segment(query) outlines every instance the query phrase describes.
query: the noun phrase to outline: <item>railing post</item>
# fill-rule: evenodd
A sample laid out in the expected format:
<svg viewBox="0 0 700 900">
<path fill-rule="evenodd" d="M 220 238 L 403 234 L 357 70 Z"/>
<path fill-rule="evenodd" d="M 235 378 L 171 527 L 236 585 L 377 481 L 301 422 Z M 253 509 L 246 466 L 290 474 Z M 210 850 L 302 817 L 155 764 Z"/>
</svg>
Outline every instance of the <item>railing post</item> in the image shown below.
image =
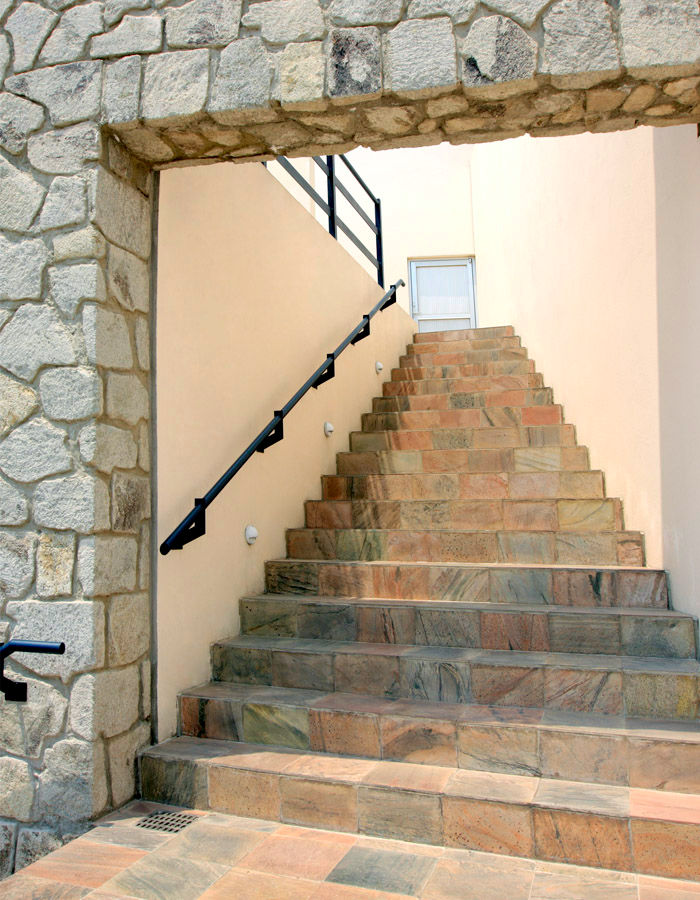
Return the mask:
<svg viewBox="0 0 700 900">
<path fill-rule="evenodd" d="M 383 248 L 382 222 L 381 217 L 381 201 L 378 197 L 375 201 L 375 224 L 377 229 L 376 238 L 377 277 L 378 283 L 380 287 L 384 288 L 384 271 Z"/>
<path fill-rule="evenodd" d="M 334 156 L 326 156 L 327 171 L 327 199 L 329 210 L 329 222 L 328 226 L 330 235 L 337 239 L 336 204 L 335 165 Z"/>
</svg>

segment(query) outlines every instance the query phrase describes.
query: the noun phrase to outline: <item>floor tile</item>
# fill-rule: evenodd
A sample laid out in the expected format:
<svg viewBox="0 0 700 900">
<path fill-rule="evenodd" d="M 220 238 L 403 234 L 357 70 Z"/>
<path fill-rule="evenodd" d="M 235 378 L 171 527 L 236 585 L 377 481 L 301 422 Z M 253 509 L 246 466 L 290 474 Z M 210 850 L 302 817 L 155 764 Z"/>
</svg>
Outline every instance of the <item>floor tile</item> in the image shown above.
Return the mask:
<svg viewBox="0 0 700 900">
<path fill-rule="evenodd" d="M 210 823 L 205 819 L 189 826 L 155 853 L 159 858 L 168 857 L 178 857 L 183 859 L 202 860 L 231 867 L 268 837 L 264 833 L 249 831 Z"/>
<path fill-rule="evenodd" d="M 424 900 L 511 900 L 528 900 L 535 866 L 529 861 L 512 859 L 505 857 L 494 856 L 490 857 L 484 854 L 474 854 L 461 859 L 446 857 L 439 860 L 421 895 Z"/>
<path fill-rule="evenodd" d="M 343 842 L 337 843 L 316 839 L 312 836 L 301 838 L 296 837 L 272 836 L 240 861 L 239 867 L 274 874 L 293 876 L 319 880 L 323 880 L 348 852 L 348 846 Z"/>
<path fill-rule="evenodd" d="M 202 860 L 187 860 L 176 857 L 165 856 L 159 857 L 156 852 L 138 862 L 103 885 L 105 891 L 113 891 L 136 897 L 140 900 L 161 900 L 172 897 L 178 900 L 197 900 L 203 892 L 228 871 L 227 867 Z"/>
<path fill-rule="evenodd" d="M 146 851 L 122 846 L 98 843 L 82 838 L 70 842 L 47 856 L 40 859 L 24 870 L 25 874 L 29 876 L 49 879 L 68 884 L 72 884 L 88 888 L 97 888 L 128 867 L 140 860 L 146 855 Z"/>
<path fill-rule="evenodd" d="M 75 885 L 61 883 L 41 878 L 37 878 L 21 873 L 12 878 L 0 883 L 0 899 L 5 900 L 80 900 L 90 893 L 89 888 L 81 887 Z"/>
<path fill-rule="evenodd" d="M 420 897 L 420 892 L 435 866 L 435 860 L 429 857 L 358 847 L 353 847 L 329 875 L 326 880 L 330 882 Z"/>
<path fill-rule="evenodd" d="M 200 900 L 250 900 L 310 900 L 316 887 L 314 882 L 282 876 L 243 871 L 235 869 L 225 875 L 201 895 Z"/>
</svg>

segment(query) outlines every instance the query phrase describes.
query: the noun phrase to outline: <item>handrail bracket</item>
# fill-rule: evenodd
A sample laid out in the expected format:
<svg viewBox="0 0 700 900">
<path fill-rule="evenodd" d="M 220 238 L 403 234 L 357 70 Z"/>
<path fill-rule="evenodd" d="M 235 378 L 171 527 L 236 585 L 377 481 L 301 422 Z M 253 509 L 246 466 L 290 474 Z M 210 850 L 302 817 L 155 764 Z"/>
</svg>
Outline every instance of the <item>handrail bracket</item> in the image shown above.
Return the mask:
<svg viewBox="0 0 700 900">
<path fill-rule="evenodd" d="M 327 358 L 330 362 L 327 367 L 318 377 L 311 386 L 315 389 L 335 377 L 335 357 L 333 353 L 327 354 Z"/>
<path fill-rule="evenodd" d="M 274 418 L 279 420 L 279 421 L 274 428 L 261 442 L 257 448 L 257 452 L 262 453 L 271 446 L 282 440 L 284 436 L 284 428 L 283 424 L 284 412 L 281 410 L 274 410 Z"/>
<path fill-rule="evenodd" d="M 350 342 L 353 345 L 366 338 L 370 336 L 370 316 L 366 314 L 363 318 L 364 325 L 362 329 L 356 334 Z M 385 307 L 381 307 L 382 309 Z"/>
</svg>

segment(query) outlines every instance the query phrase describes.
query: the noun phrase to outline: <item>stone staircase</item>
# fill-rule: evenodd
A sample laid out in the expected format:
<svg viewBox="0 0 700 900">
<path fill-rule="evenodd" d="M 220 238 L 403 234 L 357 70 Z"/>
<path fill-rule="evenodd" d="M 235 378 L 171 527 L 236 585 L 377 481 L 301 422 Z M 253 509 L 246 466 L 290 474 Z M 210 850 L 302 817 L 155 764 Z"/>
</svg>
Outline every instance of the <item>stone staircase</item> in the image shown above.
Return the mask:
<svg viewBox="0 0 700 900">
<path fill-rule="evenodd" d="M 417 335 L 344 453 L 338 454 L 336 475 L 322 477 L 322 499 L 306 503 L 306 528 L 287 531 L 288 558 L 266 564 L 266 594 L 241 599 L 242 634 L 212 647 L 212 682 L 185 692 L 180 699 L 180 736 L 145 752 L 140 763 L 144 799 L 343 831 L 700 881 L 700 722 L 696 630 L 693 618 L 670 609 L 665 572 L 645 569 L 643 535 L 625 529 L 621 501 L 606 497 L 602 472 L 591 470 L 587 454 L 510 327 Z"/>
</svg>

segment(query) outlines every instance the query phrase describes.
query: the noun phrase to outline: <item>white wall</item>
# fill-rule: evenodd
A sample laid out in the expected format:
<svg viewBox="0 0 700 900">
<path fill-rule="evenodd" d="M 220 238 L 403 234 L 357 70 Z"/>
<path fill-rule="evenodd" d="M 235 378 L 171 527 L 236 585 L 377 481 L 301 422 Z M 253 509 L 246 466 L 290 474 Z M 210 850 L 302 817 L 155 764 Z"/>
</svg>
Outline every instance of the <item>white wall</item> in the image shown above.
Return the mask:
<svg viewBox="0 0 700 900">
<path fill-rule="evenodd" d="M 655 130 L 653 142 L 656 176 L 657 218 L 657 260 L 661 453 L 663 538 L 664 560 L 670 574 L 673 603 L 679 609 L 700 615 L 700 407 L 700 144 L 695 125 Z"/>
<path fill-rule="evenodd" d="M 527 137 L 475 147 L 472 165 L 479 318 L 480 325 L 513 324 L 565 409 L 566 420 L 576 425 L 579 442 L 590 447 L 592 467 L 605 471 L 608 494 L 624 500 L 627 528 L 645 532 L 648 564 L 662 565 L 662 553 L 655 198 L 652 129 L 642 128 L 622 133 L 537 139 Z"/>
</svg>

